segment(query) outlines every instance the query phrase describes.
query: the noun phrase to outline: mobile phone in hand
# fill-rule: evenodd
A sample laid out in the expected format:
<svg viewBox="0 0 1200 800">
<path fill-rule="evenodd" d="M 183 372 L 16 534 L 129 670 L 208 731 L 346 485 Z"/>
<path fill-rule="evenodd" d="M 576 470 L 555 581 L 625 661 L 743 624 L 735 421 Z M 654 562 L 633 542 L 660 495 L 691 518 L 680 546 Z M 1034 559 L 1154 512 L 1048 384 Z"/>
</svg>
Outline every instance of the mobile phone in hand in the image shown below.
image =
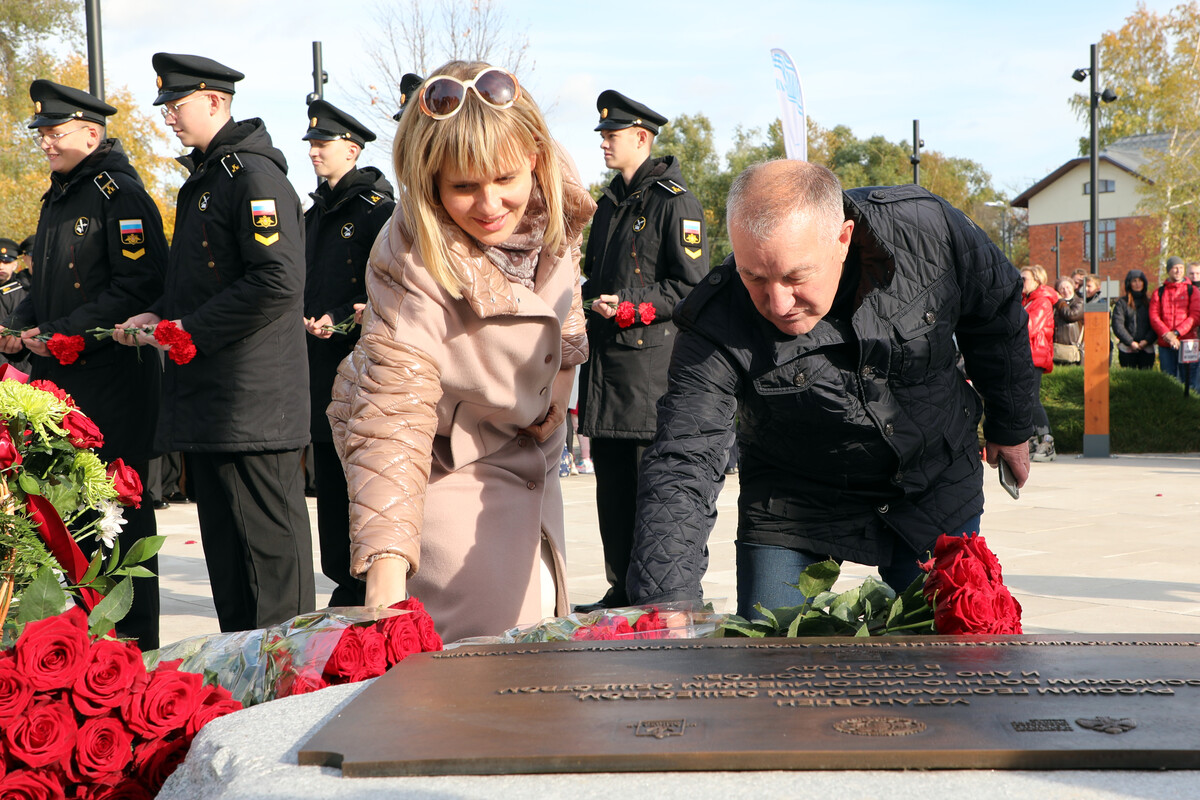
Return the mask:
<svg viewBox="0 0 1200 800">
<path fill-rule="evenodd" d="M 1019 489 L 1008 463 L 1001 456 L 998 460 L 998 471 L 1000 483 L 1007 493 L 1015 499 L 1019 499 Z"/>
</svg>

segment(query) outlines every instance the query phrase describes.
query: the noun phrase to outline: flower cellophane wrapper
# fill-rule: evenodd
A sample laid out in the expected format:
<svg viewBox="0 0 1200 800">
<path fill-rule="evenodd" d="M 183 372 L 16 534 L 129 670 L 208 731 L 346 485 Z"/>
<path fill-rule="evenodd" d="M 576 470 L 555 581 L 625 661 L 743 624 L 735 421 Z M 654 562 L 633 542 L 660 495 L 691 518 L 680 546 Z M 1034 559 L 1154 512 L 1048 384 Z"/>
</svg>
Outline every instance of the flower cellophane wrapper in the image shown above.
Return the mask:
<svg viewBox="0 0 1200 800">
<path fill-rule="evenodd" d="M 670 620 L 670 626 L 664 629 L 611 634 L 602 638 L 614 640 L 677 639 L 711 638 L 728 617 L 727 614 L 713 612 L 712 602 L 676 601 L 675 602 L 613 608 L 544 619 L 533 625 L 514 627 L 497 636 L 484 636 L 465 638 L 446 645 L 446 649 L 463 646 L 568 641 L 576 640 L 576 632 L 583 628 L 608 625 L 621 617 L 631 626 L 645 615 L 657 612 L 660 617 Z"/>
<path fill-rule="evenodd" d="M 412 613 L 405 610 L 363 607 L 336 607 L 294 617 L 283 623 L 262 629 L 189 637 L 144 655 L 147 669 L 152 669 L 159 662 L 182 659 L 179 671 L 200 673 L 224 687 L 246 707 L 276 699 L 302 671 L 322 672 L 346 628 L 357 625 L 370 625 L 382 619 Z"/>
</svg>

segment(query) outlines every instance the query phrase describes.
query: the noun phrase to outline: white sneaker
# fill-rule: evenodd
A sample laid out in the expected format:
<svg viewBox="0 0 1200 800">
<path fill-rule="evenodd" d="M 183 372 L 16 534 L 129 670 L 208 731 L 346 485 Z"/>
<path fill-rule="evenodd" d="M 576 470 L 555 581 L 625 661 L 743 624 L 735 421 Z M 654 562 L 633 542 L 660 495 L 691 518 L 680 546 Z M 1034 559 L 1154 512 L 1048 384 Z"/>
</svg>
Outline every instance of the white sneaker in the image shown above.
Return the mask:
<svg viewBox="0 0 1200 800">
<path fill-rule="evenodd" d="M 577 467 L 579 474 L 594 474 L 595 472 L 594 466 L 592 460 L 589 458 L 582 458 Z"/>
</svg>

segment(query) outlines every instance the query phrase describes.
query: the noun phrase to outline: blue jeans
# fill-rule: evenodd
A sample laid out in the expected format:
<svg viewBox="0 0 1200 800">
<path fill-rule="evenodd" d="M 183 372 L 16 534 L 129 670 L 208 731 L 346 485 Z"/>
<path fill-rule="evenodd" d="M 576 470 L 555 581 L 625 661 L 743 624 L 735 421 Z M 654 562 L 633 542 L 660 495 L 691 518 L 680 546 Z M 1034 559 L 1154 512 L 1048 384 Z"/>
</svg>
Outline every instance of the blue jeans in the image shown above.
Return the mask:
<svg viewBox="0 0 1200 800">
<path fill-rule="evenodd" d="M 1158 351 L 1159 362 L 1161 371 L 1175 378 L 1181 383 L 1190 386 L 1192 390 L 1200 394 L 1200 363 L 1185 364 L 1179 361 L 1179 351 L 1167 346 L 1159 346 Z"/>
<path fill-rule="evenodd" d="M 778 546 L 755 544 L 736 541 L 737 614 L 747 619 L 764 618 L 754 608 L 756 603 L 768 609 L 802 605 L 807 598 L 794 586 L 803 570 L 810 565 L 825 560 L 825 556 Z M 921 574 L 917 562 L 927 557 L 925 553 L 918 553 L 898 538 L 890 563 L 879 567 L 880 577 L 898 593 L 902 592 Z M 949 533 L 958 536 L 979 532 L 980 515 L 968 520 Z"/>
</svg>

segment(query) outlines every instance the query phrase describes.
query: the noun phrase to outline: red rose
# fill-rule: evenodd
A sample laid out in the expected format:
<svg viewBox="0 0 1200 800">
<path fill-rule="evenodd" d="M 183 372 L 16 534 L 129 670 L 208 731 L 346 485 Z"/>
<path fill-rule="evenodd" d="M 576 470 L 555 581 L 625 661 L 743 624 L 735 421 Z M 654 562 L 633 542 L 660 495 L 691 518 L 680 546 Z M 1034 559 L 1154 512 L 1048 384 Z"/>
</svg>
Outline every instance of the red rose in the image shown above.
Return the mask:
<svg viewBox="0 0 1200 800">
<path fill-rule="evenodd" d="M 59 333 L 53 333 L 47 342 L 47 347 L 51 354 L 58 360 L 60 364 L 67 365 L 74 363 L 78 358 L 85 346 L 85 342 L 82 336 L 69 336 Z"/>
<path fill-rule="evenodd" d="M 114 483 L 114 487 L 118 494 L 118 499 L 121 505 L 139 508 L 142 500 L 143 485 L 136 471 L 125 463 L 122 458 L 118 458 L 107 466 L 107 473 Z"/>
<path fill-rule="evenodd" d="M 169 739 L 155 739 L 139 745 L 134 749 L 134 762 L 137 773 L 143 782 L 155 795 L 166 780 L 186 757 L 190 744 L 189 740 L 181 736 Z"/>
<path fill-rule="evenodd" d="M 20 717 L 5 727 L 4 731 L 10 759 L 34 768 L 63 763 L 68 759 L 74 746 L 78 729 L 73 711 L 65 701 L 59 700 L 35 703 Z"/>
<path fill-rule="evenodd" d="M 644 325 L 648 325 L 652 323 L 656 316 L 656 310 L 652 303 L 644 302 L 637 305 L 637 313 L 640 320 Z"/>
<path fill-rule="evenodd" d="M 0 470 L 6 470 L 18 465 L 22 462 L 22 456 L 7 427 L 5 426 L 0 426 Z"/>
<path fill-rule="evenodd" d="M 421 636 L 417 621 L 415 611 L 380 620 L 380 625 L 386 645 L 386 659 L 388 667 L 393 666 L 412 654 L 423 651 Z"/>
<path fill-rule="evenodd" d="M 153 800 L 155 793 L 148 789 L 136 779 L 126 777 L 115 785 L 106 787 L 96 787 L 90 796 L 85 800 Z"/>
<path fill-rule="evenodd" d="M 383 674 L 386 669 L 385 656 L 385 644 L 381 636 L 371 627 L 351 626 L 343 630 L 338 642 L 326 663 L 322 675 L 332 685 L 357 682 Z"/>
<path fill-rule="evenodd" d="M 74 409 L 76 406 L 71 396 L 51 381 L 47 380 L 36 380 L 28 384 L 32 387 L 48 392 Z"/>
<path fill-rule="evenodd" d="M 183 727 L 194 712 L 199 701 L 204 678 L 198 674 L 178 671 L 179 660 L 161 663 L 151 674 L 144 690 L 130 695 L 122 705 L 122 715 L 133 731 L 144 738 L 159 738 Z"/>
<path fill-rule="evenodd" d="M 602 618 L 592 625 L 584 626 L 576 630 L 572 636 L 573 640 L 613 640 L 623 636 L 629 636 L 635 633 L 625 616 L 617 616 L 612 618 Z"/>
<path fill-rule="evenodd" d="M 624 328 L 630 327 L 635 322 L 635 310 L 631 301 L 623 301 L 618 304 L 615 318 L 619 327 Z"/>
<path fill-rule="evenodd" d="M 983 536 L 975 534 L 962 537 L 953 537 L 963 539 L 963 548 L 969 551 L 982 564 L 991 580 L 996 581 L 1002 581 L 1002 572 L 1000 562 L 987 545 Z"/>
<path fill-rule="evenodd" d="M 242 703 L 234 699 L 228 690 L 219 685 L 207 687 L 199 702 L 195 711 L 185 726 L 185 737 L 190 740 L 210 721 L 243 708 Z"/>
<path fill-rule="evenodd" d="M 311 693 L 328 687 L 328 684 L 319 673 L 314 670 L 306 670 L 299 673 L 293 673 L 285 676 L 281 679 L 277 694 L 278 698 Z"/>
<path fill-rule="evenodd" d="M 28 678 L 17 668 L 16 659 L 11 656 L 0 657 L 0 727 L 6 727 L 11 720 L 23 713 L 28 706 L 32 697 L 34 689 Z"/>
<path fill-rule="evenodd" d="M 113 783 L 117 777 L 115 773 L 122 771 L 133 757 L 132 745 L 134 737 L 121 720 L 114 716 L 107 716 L 87 720 L 79 729 L 76 741 L 73 778 L 77 777 L 105 783 Z"/>
<path fill-rule="evenodd" d="M 63 417 L 62 426 L 67 431 L 69 439 L 74 446 L 80 448 L 100 448 L 104 442 L 103 436 L 92 420 L 77 410 L 71 410 Z"/>
<path fill-rule="evenodd" d="M 70 686 L 84 669 L 90 642 L 87 629 L 87 617 L 81 608 L 73 607 L 67 612 L 45 619 L 29 623 L 15 644 L 18 670 L 25 674 L 35 691 L 50 691 Z"/>
<path fill-rule="evenodd" d="M 980 635 L 1020 633 L 1020 606 L 1004 586 L 966 586 L 958 590 L 939 597 L 934 613 L 934 625 L 938 634 L 955 635 Z"/>
<path fill-rule="evenodd" d="M 641 638 L 665 638 L 667 625 L 655 609 L 642 615 L 633 625 L 633 629 L 636 633 L 644 635 Z"/>
<path fill-rule="evenodd" d="M 17 770 L 6 775 L 0 781 L 0 796 L 7 800 L 65 800 L 64 788 L 58 776 L 46 770 Z"/>
<path fill-rule="evenodd" d="M 71 696 L 73 705 L 82 715 L 93 716 L 106 713 L 110 709 L 119 707 L 132 692 L 141 690 L 147 680 L 140 651 L 134 643 L 100 639 L 91 646 L 84 668 L 74 683 L 74 691 Z"/>
<path fill-rule="evenodd" d="M 392 605 L 391 608 L 395 609 L 413 611 L 412 615 L 419 633 L 421 642 L 421 652 L 434 652 L 443 650 L 443 641 L 435 629 L 434 622 L 419 599 L 415 597 L 411 597 L 405 600 Z"/>
</svg>

